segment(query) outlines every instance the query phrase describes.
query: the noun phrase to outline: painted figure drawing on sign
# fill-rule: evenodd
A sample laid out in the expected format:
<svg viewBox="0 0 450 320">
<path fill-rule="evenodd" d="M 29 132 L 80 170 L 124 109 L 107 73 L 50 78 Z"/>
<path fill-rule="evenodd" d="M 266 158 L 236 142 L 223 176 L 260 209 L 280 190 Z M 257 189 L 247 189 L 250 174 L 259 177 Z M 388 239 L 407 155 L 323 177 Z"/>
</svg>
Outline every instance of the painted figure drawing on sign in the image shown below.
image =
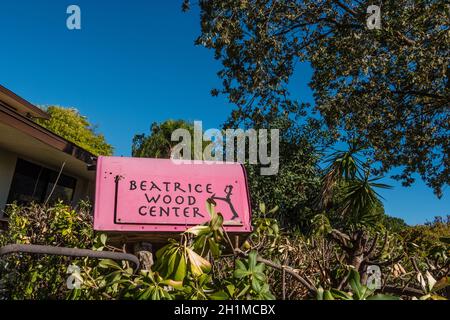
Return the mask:
<svg viewBox="0 0 450 320">
<path fill-rule="evenodd" d="M 224 196 L 226 197 L 217 197 L 216 194 L 213 194 L 211 198 L 213 200 L 218 200 L 226 202 L 229 206 L 232 213 L 233 213 L 233 218 L 232 216 L 231 220 L 236 220 L 234 219 L 238 218 L 238 214 L 235 209 L 232 203 L 231 199 L 233 188 L 233 186 L 231 185 L 227 185 L 229 186 L 226 186 L 224 191 L 226 195 Z"/>
</svg>

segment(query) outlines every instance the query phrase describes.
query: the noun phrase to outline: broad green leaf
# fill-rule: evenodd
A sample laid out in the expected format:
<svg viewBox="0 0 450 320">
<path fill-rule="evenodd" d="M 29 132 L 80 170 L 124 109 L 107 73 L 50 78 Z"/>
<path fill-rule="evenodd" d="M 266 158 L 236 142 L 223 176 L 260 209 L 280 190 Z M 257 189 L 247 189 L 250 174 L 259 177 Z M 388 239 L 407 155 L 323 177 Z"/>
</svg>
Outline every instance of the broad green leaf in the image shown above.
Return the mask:
<svg viewBox="0 0 450 320">
<path fill-rule="evenodd" d="M 447 276 L 440 279 L 440 280 L 435 283 L 432 289 L 432 292 L 435 292 L 443 289 L 450 285 L 450 277 Z"/>
<path fill-rule="evenodd" d="M 180 254 L 178 258 L 178 264 L 176 267 L 175 273 L 174 276 L 174 280 L 179 281 L 183 281 L 186 276 L 187 270 L 186 258 L 185 258 L 184 254 Z"/>
<path fill-rule="evenodd" d="M 251 251 L 248 256 L 248 263 L 249 267 L 248 267 L 250 271 L 253 271 L 257 264 L 257 252 L 255 251 Z"/>
<path fill-rule="evenodd" d="M 109 259 L 103 259 L 99 262 L 98 266 L 101 268 L 106 268 L 104 269 L 110 268 L 117 269 L 121 269 L 121 268 L 118 263 L 113 260 Z"/>
<path fill-rule="evenodd" d="M 216 241 L 212 238 L 209 238 L 208 241 L 211 252 L 213 256 L 214 257 L 216 258 L 220 256 L 221 252 L 220 248 Z"/>
<path fill-rule="evenodd" d="M 230 284 L 231 285 L 227 285 L 226 288 L 227 291 L 231 297 L 234 296 L 235 290 L 236 292 L 236 287 L 234 285 Z"/>
<path fill-rule="evenodd" d="M 449 300 L 444 297 L 437 295 L 431 295 L 430 298 L 432 300 Z"/>
<path fill-rule="evenodd" d="M 169 277 L 172 275 L 174 271 L 176 266 L 175 265 L 176 261 L 179 256 L 177 251 L 175 251 L 168 257 L 167 268 L 167 272 L 166 276 Z"/>
<path fill-rule="evenodd" d="M 175 289 L 180 290 L 183 288 L 183 282 L 181 281 L 176 281 L 168 279 L 161 282 L 162 285 L 169 286 Z"/>
<path fill-rule="evenodd" d="M 101 234 L 100 236 L 100 240 L 104 247 L 106 245 L 107 237 L 107 235 L 105 234 Z"/>
<path fill-rule="evenodd" d="M 321 287 L 319 287 L 316 294 L 316 300 L 324 300 L 324 289 Z"/>
<path fill-rule="evenodd" d="M 371 296 L 366 299 L 369 300 L 401 300 L 400 297 L 398 297 L 390 295 L 381 294 L 377 294 L 372 296 Z"/>
<path fill-rule="evenodd" d="M 279 210 L 279 206 L 276 206 L 267 213 L 271 214 L 275 213 Z"/>
<path fill-rule="evenodd" d="M 260 292 L 261 290 L 261 285 L 259 281 L 259 280 L 254 277 L 253 277 L 251 282 L 253 290 L 257 291 L 255 292 Z"/>
<path fill-rule="evenodd" d="M 348 293 L 335 289 L 331 289 L 330 291 L 332 294 L 334 298 L 336 298 L 344 300 L 353 300 L 352 295 L 351 297 Z"/>
<path fill-rule="evenodd" d="M 236 269 L 234 272 L 234 277 L 238 278 L 236 279 L 241 279 L 251 274 L 251 273 L 244 269 Z"/>
<path fill-rule="evenodd" d="M 209 214 L 211 219 L 214 219 L 216 215 L 215 210 L 216 204 L 214 200 L 210 199 L 209 198 L 206 202 L 206 207 L 207 211 Z"/>
<path fill-rule="evenodd" d="M 230 298 L 226 292 L 222 290 L 221 291 L 215 292 L 209 295 L 209 297 L 213 300 L 229 300 Z"/>
<path fill-rule="evenodd" d="M 216 231 L 223 227 L 224 218 L 222 214 L 221 213 L 217 213 L 215 217 L 211 220 L 211 229 L 214 231 Z"/>
<path fill-rule="evenodd" d="M 326 290 L 325 292 L 324 290 L 323 296 L 324 300 L 335 300 L 335 299 L 333 295 L 330 291 Z"/>
<path fill-rule="evenodd" d="M 251 287 L 250 285 L 245 285 L 245 287 L 241 290 L 237 296 L 237 298 L 239 298 L 245 295 Z"/>
<path fill-rule="evenodd" d="M 209 226 L 199 225 L 200 226 L 195 226 L 185 231 L 186 233 L 190 233 L 196 236 L 198 236 L 209 233 L 211 230 Z"/>
<path fill-rule="evenodd" d="M 265 214 L 266 212 L 266 207 L 265 203 L 260 203 L 259 205 L 259 209 L 262 214 Z"/>
<path fill-rule="evenodd" d="M 195 276 L 199 276 L 210 271 L 211 269 L 211 265 L 209 262 L 189 248 L 186 248 L 186 252 L 188 257 L 190 269 L 193 275 Z"/>
</svg>

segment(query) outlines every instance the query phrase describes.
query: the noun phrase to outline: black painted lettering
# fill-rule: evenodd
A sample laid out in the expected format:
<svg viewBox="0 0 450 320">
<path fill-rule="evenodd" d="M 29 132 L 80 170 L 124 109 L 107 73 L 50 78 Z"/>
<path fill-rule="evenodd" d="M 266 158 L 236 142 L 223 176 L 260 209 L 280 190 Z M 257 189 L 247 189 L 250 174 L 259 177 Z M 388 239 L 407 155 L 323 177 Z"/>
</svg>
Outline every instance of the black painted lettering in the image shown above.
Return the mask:
<svg viewBox="0 0 450 320">
<path fill-rule="evenodd" d="M 196 202 L 196 198 L 192 196 L 189 196 L 188 199 L 188 204 L 191 206 L 195 204 Z"/>
<path fill-rule="evenodd" d="M 156 204 L 156 202 L 157 204 L 159 200 L 161 196 L 162 195 L 158 195 L 157 197 L 151 197 L 146 193 L 145 192 L 145 196 L 146 198 L 148 203 L 152 203 L 152 202 Z"/>
<path fill-rule="evenodd" d="M 149 191 L 152 191 L 155 187 L 158 191 L 162 191 L 161 190 L 158 186 L 159 185 L 156 185 L 152 180 L 152 183 L 151 181 L 152 185 Z"/>
<path fill-rule="evenodd" d="M 198 216 L 202 217 L 203 218 L 205 217 L 199 212 L 199 208 L 197 207 L 195 207 L 193 208 L 194 218 Z"/>
<path fill-rule="evenodd" d="M 176 192 L 178 190 L 182 191 L 183 193 L 187 192 L 185 190 L 181 188 L 181 184 L 177 182 L 175 183 L 174 184 L 174 191 Z"/>
<path fill-rule="evenodd" d="M 139 213 L 142 217 L 143 216 L 147 215 L 147 213 L 148 212 L 142 211 L 146 209 L 146 206 L 141 206 L 139 209 Z"/>
<path fill-rule="evenodd" d="M 175 199 L 176 204 L 181 205 L 185 202 L 183 201 L 185 201 L 183 196 L 177 196 Z"/>
<path fill-rule="evenodd" d="M 166 214 L 167 217 L 169 217 L 170 210 L 169 207 L 163 208 L 162 206 L 160 209 L 160 216 L 163 216 L 163 214 Z"/>
<path fill-rule="evenodd" d="M 163 198 L 163 202 L 166 204 L 170 204 L 172 201 L 172 199 L 170 195 L 165 195 Z"/>
<path fill-rule="evenodd" d="M 163 183 L 166 187 L 166 192 L 169 192 L 171 190 L 169 188 L 170 182 L 163 182 Z"/>
</svg>

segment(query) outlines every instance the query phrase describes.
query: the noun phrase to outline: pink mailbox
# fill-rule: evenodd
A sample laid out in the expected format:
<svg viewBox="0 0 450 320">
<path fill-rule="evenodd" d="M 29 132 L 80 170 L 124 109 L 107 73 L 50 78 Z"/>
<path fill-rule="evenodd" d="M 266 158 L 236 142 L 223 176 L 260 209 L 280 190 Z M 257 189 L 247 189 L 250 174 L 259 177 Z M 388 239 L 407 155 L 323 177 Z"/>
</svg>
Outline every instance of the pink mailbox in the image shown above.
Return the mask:
<svg viewBox="0 0 450 320">
<path fill-rule="evenodd" d="M 241 164 L 233 163 L 221 163 L 195 162 L 185 163 L 174 160 L 118 157 L 99 157 L 97 163 L 96 189 L 94 223 L 95 230 L 100 231 L 125 234 L 134 233 L 158 234 L 160 238 L 172 233 L 180 233 L 192 226 L 204 223 L 209 220 L 209 215 L 206 209 L 206 201 L 210 198 L 217 202 L 216 211 L 223 214 L 225 229 L 232 234 L 251 233 L 251 209 L 245 169 Z"/>
</svg>

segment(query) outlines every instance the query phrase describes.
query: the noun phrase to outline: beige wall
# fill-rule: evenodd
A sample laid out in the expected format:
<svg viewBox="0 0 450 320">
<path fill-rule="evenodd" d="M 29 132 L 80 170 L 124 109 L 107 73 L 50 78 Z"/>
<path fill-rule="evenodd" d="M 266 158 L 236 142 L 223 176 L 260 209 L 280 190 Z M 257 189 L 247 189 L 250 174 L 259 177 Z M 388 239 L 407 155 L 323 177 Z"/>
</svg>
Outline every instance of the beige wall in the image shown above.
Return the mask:
<svg viewBox="0 0 450 320">
<path fill-rule="evenodd" d="M 9 193 L 10 187 L 14 174 L 17 157 L 15 154 L 0 148 L 0 217 L 4 216 L 3 215 L 3 211 L 5 207 Z"/>
</svg>

